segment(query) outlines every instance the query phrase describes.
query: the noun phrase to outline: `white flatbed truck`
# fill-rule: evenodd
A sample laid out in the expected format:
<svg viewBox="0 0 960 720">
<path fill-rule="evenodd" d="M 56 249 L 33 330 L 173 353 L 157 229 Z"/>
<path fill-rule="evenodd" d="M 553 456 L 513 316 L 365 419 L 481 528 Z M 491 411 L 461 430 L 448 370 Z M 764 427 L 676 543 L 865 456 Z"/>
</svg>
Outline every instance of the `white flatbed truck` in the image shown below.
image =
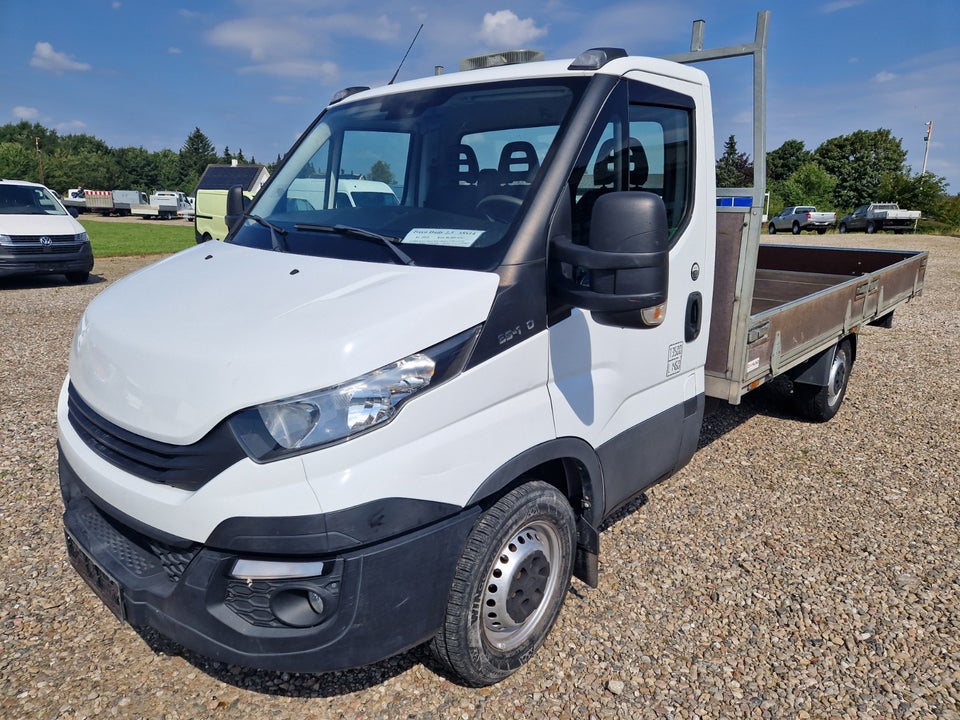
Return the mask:
<svg viewBox="0 0 960 720">
<path fill-rule="evenodd" d="M 561 609 L 572 575 L 596 587 L 601 526 L 620 507 L 685 466 L 697 448 L 707 397 L 731 403 L 776 376 L 791 379 L 805 416 L 826 421 L 840 408 L 864 324 L 889 325 L 894 311 L 922 290 L 927 253 L 759 245 L 763 196 L 763 91 L 768 14 L 763 12 L 753 45 L 703 51 L 700 23 L 690 51 L 671 60 L 631 56 L 612 48 L 589 51 L 575 60 L 479 69 L 359 91 L 333 99 L 248 207 L 239 187 L 227 193 L 231 232 L 224 242 L 205 242 L 117 282 L 92 301 L 78 327 L 58 408 L 61 487 L 68 552 L 77 570 L 118 616 L 219 661 L 275 670 L 320 672 L 368 664 L 428 641 L 438 660 L 469 685 L 496 683 L 521 667 L 540 647 Z M 754 186 L 716 198 L 711 89 L 706 75 L 688 62 L 752 54 L 757 121 Z M 336 179 L 374 146 L 404 185 L 396 206 L 336 206 Z M 306 174 L 326 178 L 326 196 L 305 205 L 287 191 Z"/>
</svg>

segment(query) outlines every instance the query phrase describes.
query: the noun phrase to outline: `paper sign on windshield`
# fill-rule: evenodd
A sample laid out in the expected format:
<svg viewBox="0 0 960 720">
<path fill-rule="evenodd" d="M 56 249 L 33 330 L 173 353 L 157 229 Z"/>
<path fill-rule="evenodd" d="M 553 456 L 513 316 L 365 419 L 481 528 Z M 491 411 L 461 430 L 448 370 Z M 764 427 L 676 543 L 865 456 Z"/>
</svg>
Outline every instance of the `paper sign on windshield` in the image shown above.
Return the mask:
<svg viewBox="0 0 960 720">
<path fill-rule="evenodd" d="M 412 228 L 403 239 L 403 244 L 423 244 L 452 247 L 471 247 L 482 234 L 484 230 L 440 228 Z"/>
</svg>

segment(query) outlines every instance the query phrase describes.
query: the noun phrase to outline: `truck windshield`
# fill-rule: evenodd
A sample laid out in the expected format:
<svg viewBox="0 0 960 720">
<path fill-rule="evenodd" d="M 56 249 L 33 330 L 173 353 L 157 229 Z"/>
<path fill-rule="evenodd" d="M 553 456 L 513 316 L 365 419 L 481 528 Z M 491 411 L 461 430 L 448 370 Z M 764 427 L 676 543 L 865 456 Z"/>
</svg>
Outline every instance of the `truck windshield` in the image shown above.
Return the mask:
<svg viewBox="0 0 960 720">
<path fill-rule="evenodd" d="M 385 237 L 418 265 L 475 269 L 495 268 L 508 245 L 512 227 L 524 211 L 524 200 L 550 158 L 554 141 L 587 84 L 585 77 L 470 84 L 389 93 L 368 99 L 347 100 L 328 108 L 315 122 L 257 198 L 249 212 L 270 224 L 247 218 L 230 240 L 237 245 L 273 249 L 270 226 L 283 231 L 285 252 L 389 263 L 399 259 L 383 242 L 371 243 L 363 234 Z"/>
</svg>

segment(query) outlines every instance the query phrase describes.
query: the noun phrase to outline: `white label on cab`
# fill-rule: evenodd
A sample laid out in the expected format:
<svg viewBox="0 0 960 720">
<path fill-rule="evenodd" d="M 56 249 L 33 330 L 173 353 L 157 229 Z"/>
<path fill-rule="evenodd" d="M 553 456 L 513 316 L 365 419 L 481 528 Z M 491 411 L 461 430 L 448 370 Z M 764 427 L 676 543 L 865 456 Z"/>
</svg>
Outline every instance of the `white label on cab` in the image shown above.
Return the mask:
<svg viewBox="0 0 960 720">
<path fill-rule="evenodd" d="M 483 230 L 442 228 L 412 228 L 404 237 L 402 243 L 407 244 L 420 244 L 453 247 L 471 247 L 484 232 Z"/>
</svg>

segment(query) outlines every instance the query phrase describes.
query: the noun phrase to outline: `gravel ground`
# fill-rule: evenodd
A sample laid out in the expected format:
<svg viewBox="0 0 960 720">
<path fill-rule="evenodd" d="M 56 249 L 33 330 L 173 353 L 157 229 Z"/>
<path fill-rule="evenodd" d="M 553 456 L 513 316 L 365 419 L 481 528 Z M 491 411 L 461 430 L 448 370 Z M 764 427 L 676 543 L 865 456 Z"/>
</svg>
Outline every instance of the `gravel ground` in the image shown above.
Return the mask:
<svg viewBox="0 0 960 720">
<path fill-rule="evenodd" d="M 893 329 L 866 328 L 844 408 L 826 425 L 800 423 L 780 411 L 775 395 L 762 389 L 738 408 L 725 408 L 706 422 L 700 452 L 684 470 L 614 521 L 602 535 L 600 588 L 593 591 L 575 580 L 558 623 L 543 649 L 526 668 L 497 686 L 480 690 L 465 689 L 439 674 L 420 649 L 363 669 L 318 676 L 260 672 L 205 661 L 159 638 L 121 626 L 69 567 L 63 547 L 57 486 L 55 399 L 64 376 L 71 334 L 85 304 L 112 281 L 150 261 L 141 257 L 99 260 L 90 283 L 76 288 L 50 280 L 0 280 L 0 712 L 3 718 L 538 718 L 960 718 L 960 379 L 960 241 L 939 236 L 852 236 L 803 239 L 806 243 L 930 249 L 925 295 L 898 312 Z"/>
</svg>

